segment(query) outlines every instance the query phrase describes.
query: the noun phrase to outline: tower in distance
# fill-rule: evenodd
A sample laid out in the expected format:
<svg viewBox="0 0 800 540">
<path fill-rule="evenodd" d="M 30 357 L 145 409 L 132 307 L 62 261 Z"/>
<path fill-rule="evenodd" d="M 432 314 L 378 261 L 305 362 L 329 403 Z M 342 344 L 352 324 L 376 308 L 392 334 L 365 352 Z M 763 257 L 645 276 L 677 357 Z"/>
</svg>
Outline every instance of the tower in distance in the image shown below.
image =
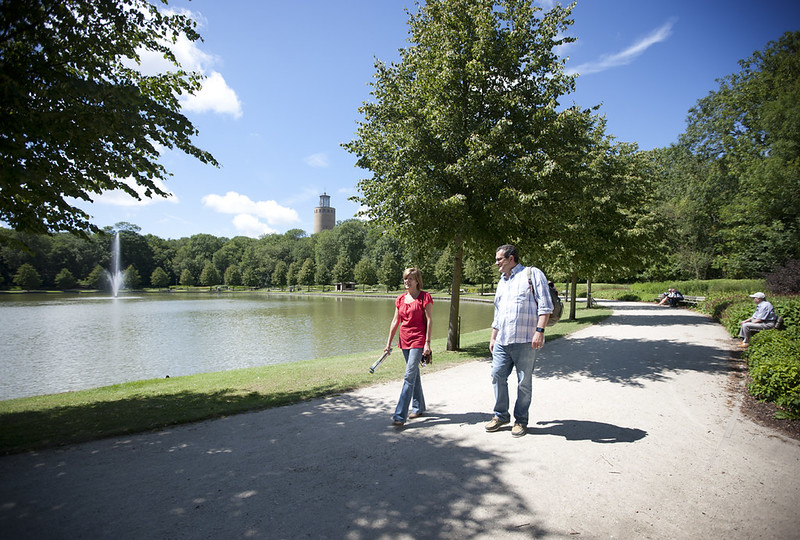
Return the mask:
<svg viewBox="0 0 800 540">
<path fill-rule="evenodd" d="M 324 230 L 329 230 L 334 228 L 335 224 L 335 208 L 330 207 L 330 196 L 324 193 L 320 197 L 319 206 L 314 209 L 314 234 L 318 233 Z"/>
</svg>

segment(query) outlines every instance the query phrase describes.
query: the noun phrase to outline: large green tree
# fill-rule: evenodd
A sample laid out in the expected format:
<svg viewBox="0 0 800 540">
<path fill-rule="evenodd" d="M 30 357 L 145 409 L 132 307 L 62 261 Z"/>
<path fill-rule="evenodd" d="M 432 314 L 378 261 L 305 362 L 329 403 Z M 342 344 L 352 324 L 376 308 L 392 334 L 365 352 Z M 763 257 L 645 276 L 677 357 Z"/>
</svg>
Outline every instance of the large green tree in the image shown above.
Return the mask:
<svg viewBox="0 0 800 540">
<path fill-rule="evenodd" d="M 690 111 L 687 128 L 679 143 L 708 165 L 704 172 L 706 181 L 712 182 L 720 222 L 715 231 L 716 264 L 728 277 L 757 277 L 789 259 L 800 257 L 800 123 L 800 32 L 787 32 L 776 41 L 768 43 L 763 50 L 740 62 L 741 71 L 719 80 L 719 89 L 702 98 Z"/>
<path fill-rule="evenodd" d="M 372 177 L 360 181 L 357 201 L 368 208 L 366 215 L 396 233 L 410 245 L 423 245 L 442 249 L 449 247 L 453 255 L 452 291 L 447 349 L 455 350 L 464 247 L 476 247 L 488 252 L 505 241 L 528 242 L 533 222 L 538 232 L 547 231 L 555 208 L 549 191 L 561 148 L 570 132 L 571 110 L 559 111 L 559 97 L 573 89 L 574 78 L 563 73 L 563 62 L 553 49 L 573 40 L 564 36 L 572 7 L 557 6 L 545 13 L 527 0 L 430 0 L 409 17 L 410 46 L 400 51 L 400 63 L 377 63 L 372 93 L 374 99 L 359 108 L 365 119 L 359 124 L 357 138 L 344 146 L 358 157 L 357 165 L 372 172 Z"/>
<path fill-rule="evenodd" d="M 73 205 L 71 198 L 86 201 L 105 191 L 119 189 L 138 199 L 137 185 L 147 197 L 168 195 L 157 183 L 169 174 L 158 160 L 160 147 L 180 150 L 204 162 L 216 165 L 214 157 L 191 143 L 198 131 L 181 112 L 179 97 L 199 90 L 201 82 L 200 74 L 183 71 L 169 46 L 182 34 L 192 41 L 200 39 L 192 19 L 181 13 L 163 11 L 146 0 L 18 0 L 0 2 L 0 198 L 0 219 L 19 231 L 41 232 L 98 230 L 87 213 Z M 173 70 L 157 74 L 144 74 L 137 68 L 144 51 L 156 52 L 173 65 Z"/>
</svg>

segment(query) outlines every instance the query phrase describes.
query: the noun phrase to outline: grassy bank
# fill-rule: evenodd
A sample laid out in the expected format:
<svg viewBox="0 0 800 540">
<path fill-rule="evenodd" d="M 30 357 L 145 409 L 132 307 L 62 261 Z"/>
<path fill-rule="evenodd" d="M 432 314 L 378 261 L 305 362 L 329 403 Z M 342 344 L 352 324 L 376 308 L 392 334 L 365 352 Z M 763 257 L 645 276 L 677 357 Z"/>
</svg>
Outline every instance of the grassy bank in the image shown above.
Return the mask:
<svg viewBox="0 0 800 540">
<path fill-rule="evenodd" d="M 167 426 L 221 417 L 243 412 L 285 405 L 309 399 L 333 395 L 376 383 L 401 379 L 404 367 L 401 352 L 397 348 L 374 375 L 367 370 L 381 351 L 376 351 L 276 365 L 172 378 L 140 381 L 81 391 L 0 401 L 0 453 L 5 454 L 160 429 Z M 423 374 L 441 370 L 461 363 L 488 358 L 490 330 L 484 330 L 461 335 L 461 351 L 446 352 L 444 339 L 433 342 L 434 364 L 424 368 Z M 577 321 L 571 322 L 564 320 L 548 330 L 547 341 L 552 340 L 599 321 L 611 314 L 607 309 L 578 309 Z"/>
</svg>

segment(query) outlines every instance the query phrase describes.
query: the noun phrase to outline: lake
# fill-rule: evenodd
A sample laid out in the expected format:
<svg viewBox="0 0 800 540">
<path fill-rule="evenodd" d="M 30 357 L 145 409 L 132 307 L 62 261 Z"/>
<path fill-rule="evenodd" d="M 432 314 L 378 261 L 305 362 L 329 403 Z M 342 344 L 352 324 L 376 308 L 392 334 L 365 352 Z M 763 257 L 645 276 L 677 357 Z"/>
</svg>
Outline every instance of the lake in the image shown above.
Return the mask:
<svg viewBox="0 0 800 540">
<path fill-rule="evenodd" d="M 393 298 L 337 297 L 257 293 L 174 293 L 131 295 L 117 298 L 84 294 L 0 294 L 0 400 L 83 389 L 138 380 L 229 370 L 383 349 L 394 308 Z M 460 308 L 462 333 L 488 328 L 492 319 L 492 304 L 462 301 Z M 434 299 L 434 339 L 446 337 L 449 317 L 449 299 Z"/>
</svg>

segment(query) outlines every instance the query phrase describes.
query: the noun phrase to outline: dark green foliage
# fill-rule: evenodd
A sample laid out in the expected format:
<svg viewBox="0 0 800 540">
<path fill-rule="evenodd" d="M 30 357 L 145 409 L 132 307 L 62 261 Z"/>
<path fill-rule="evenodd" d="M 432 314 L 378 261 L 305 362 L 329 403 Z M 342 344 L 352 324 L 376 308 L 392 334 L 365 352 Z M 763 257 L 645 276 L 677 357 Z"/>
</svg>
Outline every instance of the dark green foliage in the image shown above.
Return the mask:
<svg viewBox="0 0 800 540">
<path fill-rule="evenodd" d="M 56 287 L 63 290 L 68 289 L 72 289 L 77 285 L 77 281 L 74 276 L 68 269 L 64 268 L 56 275 L 55 280 Z"/>
<path fill-rule="evenodd" d="M 624 294 L 620 296 L 619 296 L 618 300 L 623 301 L 640 301 L 641 299 L 638 295 L 634 294 Z"/>
<path fill-rule="evenodd" d="M 800 330 L 795 323 L 793 327 L 783 331 L 764 331 L 755 335 L 748 353 L 748 362 L 751 378 L 748 388 L 755 397 L 775 402 L 783 411 L 781 416 L 789 418 L 800 418 Z"/>
<path fill-rule="evenodd" d="M 767 275 L 765 280 L 767 291 L 777 294 L 796 294 L 800 293 L 800 259 L 792 259 L 782 266 L 777 268 Z"/>
<path fill-rule="evenodd" d="M 159 185 L 169 174 L 159 162 L 160 148 L 178 149 L 206 163 L 217 164 L 213 157 L 190 142 L 197 130 L 181 112 L 179 96 L 200 90 L 201 75 L 182 70 L 168 45 L 174 36 L 183 35 L 192 42 L 200 38 L 194 23 L 185 13 L 164 11 L 144 0 L 113 1 L 101 0 L 30 0 L 0 2 L 0 162 L 0 219 L 20 231 L 35 232 L 69 231 L 79 234 L 98 230 L 85 212 L 72 205 L 71 199 L 88 200 L 105 191 L 119 189 L 138 199 L 142 196 L 133 188 L 140 187 L 146 197 L 167 195 Z M 173 66 L 171 71 L 147 76 L 131 67 L 145 51 L 157 53 Z"/>
<path fill-rule="evenodd" d="M 22 289 L 29 290 L 39 289 L 42 283 L 40 275 L 32 265 L 25 263 L 18 269 L 14 277 L 14 283 Z"/>
</svg>

